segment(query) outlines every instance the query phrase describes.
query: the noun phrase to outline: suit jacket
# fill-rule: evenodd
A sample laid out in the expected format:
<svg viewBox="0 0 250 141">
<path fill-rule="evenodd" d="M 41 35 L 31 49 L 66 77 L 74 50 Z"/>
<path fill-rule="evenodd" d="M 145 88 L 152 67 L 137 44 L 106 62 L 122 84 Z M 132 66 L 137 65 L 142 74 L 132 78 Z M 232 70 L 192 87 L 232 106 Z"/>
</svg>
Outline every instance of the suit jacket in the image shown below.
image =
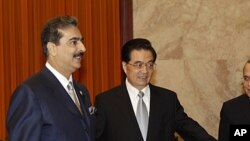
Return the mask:
<svg viewBox="0 0 250 141">
<path fill-rule="evenodd" d="M 79 84 L 77 82 L 73 81 L 76 92 L 80 102 L 83 113 L 82 116 L 74 103 L 71 99 L 67 92 L 61 84 L 53 74 L 45 67 L 41 71 L 30 78 L 17 88 L 14 93 L 11 101 L 7 115 L 7 120 L 8 140 L 11 141 L 94 141 L 94 125 L 95 119 L 94 115 L 90 115 L 88 108 L 92 105 L 91 104 L 89 98 L 87 89 Z"/>
<path fill-rule="evenodd" d="M 149 121 L 148 128 L 147 141 L 174 141 L 175 139 L 174 133 L 176 131 L 183 137 L 188 141 L 211 141 L 215 139 L 206 132 L 198 123 L 187 116 L 179 102 L 175 93 L 169 90 L 149 84 L 151 96 L 150 97 L 150 106 Z M 99 141 L 143 141 L 143 140 L 133 109 L 128 93 L 125 83 L 101 94 L 97 95 L 95 101 L 95 105 L 97 109 L 96 114 L 96 140 Z"/>
<path fill-rule="evenodd" d="M 227 101 L 223 103 L 223 105 L 220 114 L 219 134 L 218 140 L 221 141 L 229 141 L 230 131 L 230 125 L 233 125 L 246 124 L 250 125 L 250 102 L 249 98 L 246 94 L 242 94 L 242 95 Z"/>
</svg>

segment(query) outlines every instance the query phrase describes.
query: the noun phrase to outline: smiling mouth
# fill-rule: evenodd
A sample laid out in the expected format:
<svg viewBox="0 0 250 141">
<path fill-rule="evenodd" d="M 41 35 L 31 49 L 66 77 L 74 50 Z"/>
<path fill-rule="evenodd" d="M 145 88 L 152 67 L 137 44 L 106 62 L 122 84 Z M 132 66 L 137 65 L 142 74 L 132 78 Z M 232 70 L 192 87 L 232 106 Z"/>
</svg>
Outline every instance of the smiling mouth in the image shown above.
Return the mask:
<svg viewBox="0 0 250 141">
<path fill-rule="evenodd" d="M 148 77 L 146 76 L 138 76 L 139 79 L 146 79 Z"/>
<path fill-rule="evenodd" d="M 83 52 L 79 52 L 79 53 L 73 55 L 73 57 L 77 59 L 81 59 L 83 57 L 84 53 Z"/>
</svg>

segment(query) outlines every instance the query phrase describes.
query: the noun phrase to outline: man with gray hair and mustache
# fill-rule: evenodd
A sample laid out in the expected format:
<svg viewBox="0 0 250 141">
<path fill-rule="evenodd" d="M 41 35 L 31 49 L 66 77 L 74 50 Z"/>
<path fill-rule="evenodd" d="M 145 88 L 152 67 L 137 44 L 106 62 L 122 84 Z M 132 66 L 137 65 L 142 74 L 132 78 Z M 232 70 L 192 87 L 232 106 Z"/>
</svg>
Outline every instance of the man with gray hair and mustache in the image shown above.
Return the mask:
<svg viewBox="0 0 250 141">
<path fill-rule="evenodd" d="M 41 36 L 43 52 L 46 58 L 46 63 L 44 68 L 39 72 L 29 78 L 15 90 L 12 97 L 7 115 L 7 122 L 8 140 L 11 141 L 94 141 L 94 114 L 89 112 L 89 108 L 91 105 L 88 93 L 87 88 L 74 81 L 71 74 L 81 67 L 81 60 L 86 49 L 83 43 L 83 38 L 80 31 L 77 26 L 78 21 L 75 17 L 69 16 L 60 16 L 52 19 L 47 22 L 44 27 Z"/>
</svg>

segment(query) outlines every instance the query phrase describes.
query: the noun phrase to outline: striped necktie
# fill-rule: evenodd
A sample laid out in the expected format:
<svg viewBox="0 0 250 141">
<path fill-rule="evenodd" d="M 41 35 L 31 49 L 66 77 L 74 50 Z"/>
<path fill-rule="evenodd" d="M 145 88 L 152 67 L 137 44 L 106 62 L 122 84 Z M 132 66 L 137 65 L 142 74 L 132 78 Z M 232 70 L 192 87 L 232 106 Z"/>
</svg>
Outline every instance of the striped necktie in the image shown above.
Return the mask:
<svg viewBox="0 0 250 141">
<path fill-rule="evenodd" d="M 79 100 L 78 99 L 73 86 L 73 82 L 72 84 L 71 80 L 67 86 L 69 93 L 70 96 L 73 101 L 77 107 L 81 114 L 82 114 L 82 112 Z"/>
</svg>

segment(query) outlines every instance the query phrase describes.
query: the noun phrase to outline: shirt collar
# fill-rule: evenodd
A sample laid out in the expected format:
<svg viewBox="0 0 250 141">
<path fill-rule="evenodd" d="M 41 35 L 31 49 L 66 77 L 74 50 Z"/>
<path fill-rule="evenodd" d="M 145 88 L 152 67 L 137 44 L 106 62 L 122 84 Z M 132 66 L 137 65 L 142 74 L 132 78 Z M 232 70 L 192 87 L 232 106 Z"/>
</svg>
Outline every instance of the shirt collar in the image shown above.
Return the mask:
<svg viewBox="0 0 250 141">
<path fill-rule="evenodd" d="M 69 81 L 73 82 L 72 74 L 71 76 L 70 74 L 69 80 L 60 73 L 55 69 L 47 62 L 46 62 L 45 66 L 53 73 L 58 80 L 68 92 L 67 87 L 68 83 L 69 85 Z"/>
<path fill-rule="evenodd" d="M 137 95 L 139 92 L 139 90 L 133 86 L 131 84 L 127 79 L 126 77 L 126 81 L 125 81 L 128 92 L 132 98 L 136 98 L 139 96 Z M 144 94 L 144 98 L 143 96 L 144 100 L 145 98 L 149 98 L 150 96 L 150 89 L 148 84 L 146 87 L 145 87 L 141 90 Z"/>
</svg>

